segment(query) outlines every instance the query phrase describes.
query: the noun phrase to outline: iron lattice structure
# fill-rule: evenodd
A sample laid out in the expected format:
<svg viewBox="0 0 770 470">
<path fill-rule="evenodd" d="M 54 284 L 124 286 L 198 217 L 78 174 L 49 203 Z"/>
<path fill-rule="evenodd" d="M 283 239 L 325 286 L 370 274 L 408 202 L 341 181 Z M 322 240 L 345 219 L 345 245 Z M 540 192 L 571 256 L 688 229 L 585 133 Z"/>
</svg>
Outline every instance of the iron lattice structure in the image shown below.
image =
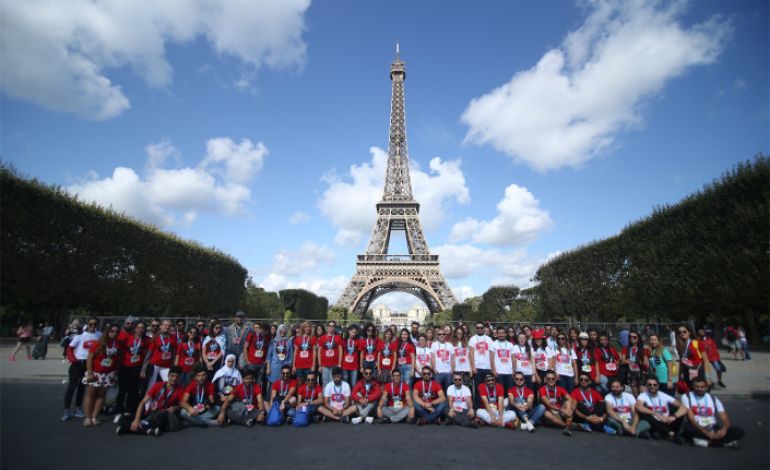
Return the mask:
<svg viewBox="0 0 770 470">
<path fill-rule="evenodd" d="M 432 314 L 450 308 L 458 302 L 439 269 L 438 255 L 430 254 L 419 220 L 419 204 L 414 200 L 409 172 L 405 116 L 404 83 L 406 77 L 405 64 L 399 57 L 397 47 L 397 55 L 390 68 L 390 78 L 392 82 L 392 95 L 390 116 L 387 170 L 382 201 L 376 205 L 378 217 L 373 229 L 366 253 L 357 257 L 356 272 L 334 307 L 346 308 L 351 313 L 362 317 L 376 298 L 387 293 L 397 291 L 409 293 L 424 301 Z M 388 253 L 391 234 L 393 230 L 405 232 L 409 254 L 396 255 Z"/>
</svg>

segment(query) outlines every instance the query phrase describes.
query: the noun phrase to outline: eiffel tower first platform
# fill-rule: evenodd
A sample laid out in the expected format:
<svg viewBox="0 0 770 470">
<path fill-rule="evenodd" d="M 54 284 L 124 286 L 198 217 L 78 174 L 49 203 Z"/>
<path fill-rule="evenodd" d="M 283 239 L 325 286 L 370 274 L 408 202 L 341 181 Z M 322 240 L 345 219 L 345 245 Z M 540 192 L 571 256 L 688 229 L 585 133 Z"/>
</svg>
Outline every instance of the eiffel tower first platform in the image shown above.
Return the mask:
<svg viewBox="0 0 770 470">
<path fill-rule="evenodd" d="M 353 314 L 362 317 L 375 299 L 387 293 L 396 291 L 409 293 L 424 301 L 432 313 L 450 309 L 457 301 L 440 271 L 438 255 L 431 254 L 420 225 L 419 214 L 420 205 L 413 197 L 408 165 L 404 96 L 405 64 L 400 58 L 397 44 L 396 57 L 390 68 L 390 78 L 392 82 L 392 94 L 389 133 L 387 170 L 382 201 L 376 205 L 378 216 L 365 254 L 357 256 L 356 272 L 334 307 L 343 307 Z M 388 254 L 391 232 L 405 231 L 409 254 Z"/>
</svg>

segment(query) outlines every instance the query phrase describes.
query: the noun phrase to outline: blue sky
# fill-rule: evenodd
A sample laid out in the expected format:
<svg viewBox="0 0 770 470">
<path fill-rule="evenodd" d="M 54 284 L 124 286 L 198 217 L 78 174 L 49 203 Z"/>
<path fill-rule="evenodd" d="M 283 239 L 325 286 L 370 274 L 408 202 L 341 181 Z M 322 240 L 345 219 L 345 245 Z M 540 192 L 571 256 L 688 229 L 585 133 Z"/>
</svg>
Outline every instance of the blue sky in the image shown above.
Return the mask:
<svg viewBox="0 0 770 470">
<path fill-rule="evenodd" d="M 7 1 L 0 4 L 2 49 L 0 56 L 0 156 L 23 173 L 236 256 L 258 283 L 270 289 L 304 287 L 335 300 L 353 273 L 355 255 L 364 251 L 382 189 L 391 91 L 388 73 L 397 40 L 407 67 L 406 114 L 413 183 L 430 249 L 439 254 L 442 268 L 458 298 L 481 294 L 492 284 L 511 283 L 526 287 L 537 266 L 553 254 L 614 234 L 658 205 L 676 202 L 738 163 L 768 149 L 768 2 L 761 1 L 623 2 L 396 1 L 392 2 L 292 1 L 230 2 L 178 0 L 141 5 L 132 1 Z M 380 299 L 398 309 L 413 304 L 415 299 L 392 294 Z"/>
</svg>

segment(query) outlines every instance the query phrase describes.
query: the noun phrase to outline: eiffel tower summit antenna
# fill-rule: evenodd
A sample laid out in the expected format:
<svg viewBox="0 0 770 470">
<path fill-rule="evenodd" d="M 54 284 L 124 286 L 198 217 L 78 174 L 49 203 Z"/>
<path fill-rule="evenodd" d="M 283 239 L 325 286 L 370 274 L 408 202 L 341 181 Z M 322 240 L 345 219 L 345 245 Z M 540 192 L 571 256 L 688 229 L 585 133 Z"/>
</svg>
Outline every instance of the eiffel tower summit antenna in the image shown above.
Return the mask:
<svg viewBox="0 0 770 470">
<path fill-rule="evenodd" d="M 414 295 L 426 304 L 432 314 L 451 308 L 457 301 L 439 269 L 438 255 L 431 254 L 421 228 L 419 217 L 419 204 L 413 197 L 409 169 L 405 115 L 404 82 L 406 78 L 405 64 L 400 58 L 400 44 L 396 42 L 396 59 L 390 65 L 390 78 L 392 82 L 392 93 L 388 148 L 388 161 L 382 200 L 375 206 L 378 214 L 365 254 L 357 256 L 356 272 L 334 307 L 344 308 L 362 318 L 374 300 L 388 292 L 404 292 Z M 408 254 L 388 254 L 392 231 L 405 232 Z"/>
</svg>

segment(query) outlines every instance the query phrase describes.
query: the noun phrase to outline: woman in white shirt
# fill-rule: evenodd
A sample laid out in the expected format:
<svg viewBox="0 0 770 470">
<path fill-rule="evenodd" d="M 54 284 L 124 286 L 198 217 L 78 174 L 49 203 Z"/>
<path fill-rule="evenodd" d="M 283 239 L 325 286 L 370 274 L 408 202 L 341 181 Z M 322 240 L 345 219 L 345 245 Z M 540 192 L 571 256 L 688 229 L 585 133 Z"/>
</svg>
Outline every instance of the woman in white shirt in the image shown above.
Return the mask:
<svg viewBox="0 0 770 470">
<path fill-rule="evenodd" d="M 534 374 L 532 351 L 531 347 L 528 342 L 526 334 L 522 332 L 517 337 L 517 344 L 514 345 L 512 350 L 514 357 L 514 366 L 516 371 L 522 373 L 525 378 L 525 383 L 528 388 L 535 390 L 540 381 L 538 375 Z"/>
</svg>

